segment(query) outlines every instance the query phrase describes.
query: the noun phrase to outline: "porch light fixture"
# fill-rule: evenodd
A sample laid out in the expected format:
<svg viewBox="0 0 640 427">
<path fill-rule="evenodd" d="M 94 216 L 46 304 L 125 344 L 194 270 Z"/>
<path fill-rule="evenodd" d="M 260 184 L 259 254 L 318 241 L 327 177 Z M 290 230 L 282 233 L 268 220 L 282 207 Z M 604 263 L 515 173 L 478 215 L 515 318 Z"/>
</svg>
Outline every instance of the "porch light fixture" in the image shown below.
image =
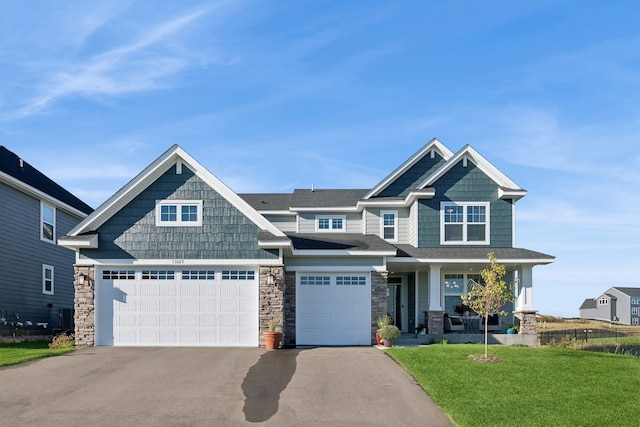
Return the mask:
<svg viewBox="0 0 640 427">
<path fill-rule="evenodd" d="M 269 270 L 268 274 L 267 272 L 267 285 L 271 285 L 270 286 L 275 284 L 275 274 L 272 270 Z"/>
</svg>

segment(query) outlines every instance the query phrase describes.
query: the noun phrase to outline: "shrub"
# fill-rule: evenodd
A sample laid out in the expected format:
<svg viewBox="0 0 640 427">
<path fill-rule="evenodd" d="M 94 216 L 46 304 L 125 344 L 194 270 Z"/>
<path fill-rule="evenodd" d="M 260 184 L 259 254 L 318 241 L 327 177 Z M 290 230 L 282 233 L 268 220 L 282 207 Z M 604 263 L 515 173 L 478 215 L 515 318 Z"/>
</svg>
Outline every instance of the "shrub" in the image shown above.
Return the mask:
<svg viewBox="0 0 640 427">
<path fill-rule="evenodd" d="M 69 334 L 63 333 L 58 335 L 53 338 L 51 343 L 48 345 L 50 349 L 54 349 L 69 348 L 73 347 L 75 345 L 74 340 L 74 334 Z"/>
<path fill-rule="evenodd" d="M 400 331 L 396 326 L 392 325 L 386 325 L 381 328 L 378 332 L 380 336 L 383 340 L 391 341 L 401 336 L 401 332 Z"/>
</svg>

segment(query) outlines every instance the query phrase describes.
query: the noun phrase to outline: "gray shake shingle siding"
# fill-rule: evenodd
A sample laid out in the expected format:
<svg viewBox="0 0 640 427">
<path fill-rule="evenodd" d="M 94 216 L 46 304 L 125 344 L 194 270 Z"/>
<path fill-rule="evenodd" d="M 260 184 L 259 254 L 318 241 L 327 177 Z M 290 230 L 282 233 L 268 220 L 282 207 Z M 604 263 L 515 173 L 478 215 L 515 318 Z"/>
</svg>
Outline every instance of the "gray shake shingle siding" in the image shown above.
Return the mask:
<svg viewBox="0 0 640 427">
<path fill-rule="evenodd" d="M 99 228 L 99 249 L 83 249 L 81 253 L 94 259 L 272 259 L 278 256 L 277 250 L 265 250 L 258 247 L 258 238 L 259 228 L 230 203 L 186 167 L 183 167 L 183 174 L 177 175 L 175 165 Z M 199 227 L 159 227 L 155 225 L 155 204 L 161 200 L 203 200 L 203 225 Z"/>
<path fill-rule="evenodd" d="M 436 196 L 430 200 L 419 200 L 419 214 L 418 247 L 435 247 L 440 246 L 440 202 L 490 202 L 490 247 L 512 247 L 512 202 L 508 200 L 502 200 L 498 198 L 498 185 L 470 161 L 463 167 L 462 160 L 453 167 L 433 185 L 436 191 Z"/>
<path fill-rule="evenodd" d="M 417 186 L 426 179 L 441 166 L 445 163 L 445 160 L 436 152 L 433 159 L 427 154 L 381 192 L 379 193 L 377 197 L 384 197 L 405 196 L 412 190 L 416 189 Z"/>
</svg>

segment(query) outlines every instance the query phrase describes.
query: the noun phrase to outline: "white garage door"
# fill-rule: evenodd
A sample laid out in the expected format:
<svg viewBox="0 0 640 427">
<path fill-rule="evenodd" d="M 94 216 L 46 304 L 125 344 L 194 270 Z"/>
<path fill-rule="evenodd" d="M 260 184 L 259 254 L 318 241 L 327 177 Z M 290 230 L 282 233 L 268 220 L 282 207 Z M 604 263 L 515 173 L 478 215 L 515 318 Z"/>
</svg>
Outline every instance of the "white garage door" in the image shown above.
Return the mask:
<svg viewBox="0 0 640 427">
<path fill-rule="evenodd" d="M 296 287 L 296 344 L 301 345 L 371 345 L 371 295 L 370 274 L 366 273 L 352 274 L 316 274 L 298 273 Z"/>
<path fill-rule="evenodd" d="M 149 346 L 259 346 L 258 317 L 258 280 L 257 269 L 208 269 L 204 268 L 177 270 L 151 268 L 147 269 L 125 270 L 104 269 L 101 273 L 96 296 L 96 345 Z"/>
</svg>

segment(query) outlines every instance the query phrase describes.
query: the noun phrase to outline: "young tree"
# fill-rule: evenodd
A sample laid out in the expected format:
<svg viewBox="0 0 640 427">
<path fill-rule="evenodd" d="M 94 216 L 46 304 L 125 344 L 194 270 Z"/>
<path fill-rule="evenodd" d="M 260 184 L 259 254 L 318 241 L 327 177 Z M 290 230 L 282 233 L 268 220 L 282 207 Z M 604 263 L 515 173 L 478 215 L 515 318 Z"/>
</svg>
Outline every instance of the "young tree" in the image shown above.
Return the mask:
<svg viewBox="0 0 640 427">
<path fill-rule="evenodd" d="M 507 313 L 501 309 L 507 302 L 511 302 L 515 300 L 515 296 L 512 285 L 507 285 L 502 279 L 506 273 L 506 269 L 504 265 L 498 264 L 494 253 L 490 251 L 488 258 L 490 262 L 490 266 L 482 270 L 481 274 L 484 284 L 474 283 L 471 289 L 467 294 L 462 296 L 462 301 L 477 313 L 484 317 L 484 325 L 485 359 L 489 357 L 488 352 L 488 317 L 494 315 L 506 315 Z"/>
</svg>

